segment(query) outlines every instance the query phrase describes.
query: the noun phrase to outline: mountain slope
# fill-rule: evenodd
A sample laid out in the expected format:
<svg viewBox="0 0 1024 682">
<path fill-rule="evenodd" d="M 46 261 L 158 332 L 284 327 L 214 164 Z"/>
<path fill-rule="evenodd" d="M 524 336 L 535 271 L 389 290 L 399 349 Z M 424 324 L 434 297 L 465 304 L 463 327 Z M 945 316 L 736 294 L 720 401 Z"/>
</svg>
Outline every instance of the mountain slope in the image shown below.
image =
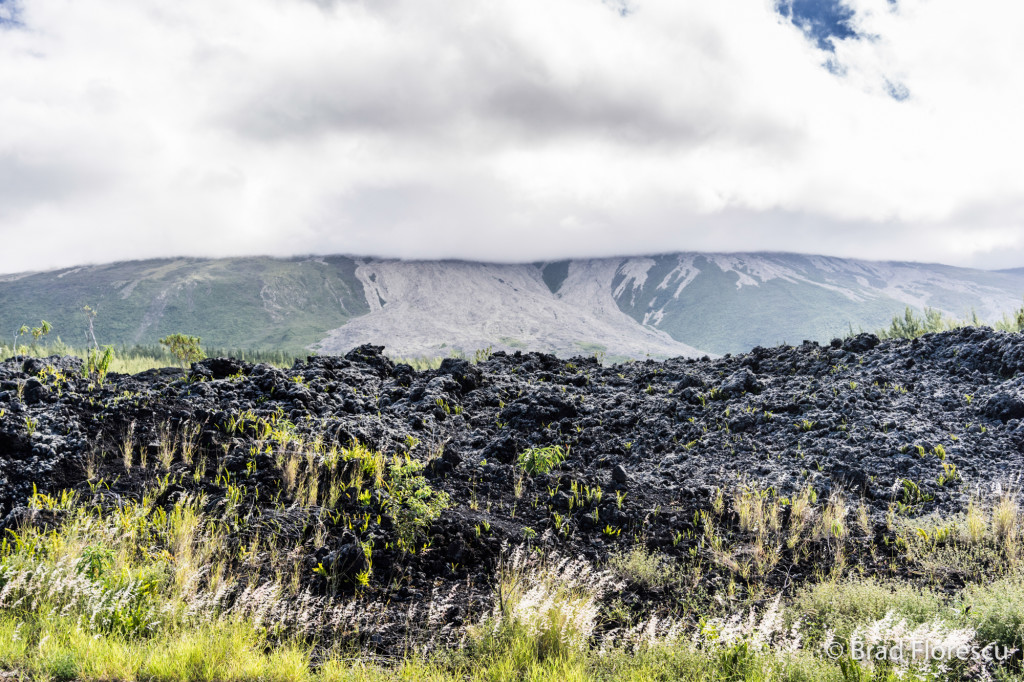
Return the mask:
<svg viewBox="0 0 1024 682">
<path fill-rule="evenodd" d="M 543 350 L 565 356 L 603 352 L 612 358 L 736 353 L 758 346 L 828 340 L 853 330 L 883 327 L 907 306 L 938 308 L 951 317 L 968 317 L 972 310 L 989 323 L 1020 307 L 1024 288 L 1024 269 L 993 272 L 930 264 L 861 261 L 808 255 L 762 253 L 744 254 L 679 253 L 644 257 L 582 259 L 530 264 L 496 264 L 455 261 L 403 261 L 340 256 L 297 258 L 166 259 L 91 266 L 47 272 L 0 276 L 0 332 L 9 344 L 15 328 L 47 318 L 66 342 L 83 344 L 87 322 L 81 308 L 87 304 L 100 311 L 94 322 L 99 343 L 151 343 L 167 333 L 183 332 L 202 336 L 205 344 L 221 346 L 297 349 L 315 347 L 325 352 L 340 352 L 366 341 L 386 345 L 393 355 L 413 356 L 470 353 L 481 348 Z"/>
<path fill-rule="evenodd" d="M 906 306 L 936 308 L 953 317 L 966 318 L 974 311 L 981 319 L 993 322 L 1021 305 L 1024 283 L 1024 270 L 993 272 L 930 264 L 864 261 L 791 254 L 710 254 L 684 253 L 641 258 L 617 259 L 616 273 L 610 284 L 619 307 L 640 323 L 668 332 L 673 337 L 718 353 L 741 352 L 755 346 L 798 342 L 804 339 L 823 340 L 848 333 L 851 327 L 871 330 L 887 325 L 892 316 L 903 312 Z"/>
<path fill-rule="evenodd" d="M 183 332 L 202 335 L 204 342 L 216 346 L 302 348 L 322 338 L 325 331 L 369 311 L 360 283 L 354 278 L 355 262 L 349 258 L 333 256 L 313 259 L 236 258 L 228 259 L 170 259 L 115 263 L 16 276 L 0 281 L 0 330 L 9 344 L 17 326 L 45 319 L 53 324 L 55 334 L 72 344 L 86 343 L 87 320 L 81 309 L 87 304 L 99 312 L 93 323 L 99 343 L 152 343 L 168 333 Z"/>
<path fill-rule="evenodd" d="M 568 355 L 604 352 L 614 356 L 691 356 L 701 354 L 695 349 L 674 339 L 666 333 L 639 325 L 617 308 L 609 290 L 599 287 L 601 281 L 583 267 L 576 296 L 553 296 L 538 267 L 527 265 L 500 265 L 450 261 L 428 262 L 387 261 L 362 262 L 354 271 L 362 283 L 372 312 L 332 331 L 319 346 L 325 352 L 338 353 L 367 342 L 385 343 L 393 353 L 416 356 L 444 355 L 452 349 L 467 350 L 489 347 L 506 350 L 529 349 Z"/>
</svg>

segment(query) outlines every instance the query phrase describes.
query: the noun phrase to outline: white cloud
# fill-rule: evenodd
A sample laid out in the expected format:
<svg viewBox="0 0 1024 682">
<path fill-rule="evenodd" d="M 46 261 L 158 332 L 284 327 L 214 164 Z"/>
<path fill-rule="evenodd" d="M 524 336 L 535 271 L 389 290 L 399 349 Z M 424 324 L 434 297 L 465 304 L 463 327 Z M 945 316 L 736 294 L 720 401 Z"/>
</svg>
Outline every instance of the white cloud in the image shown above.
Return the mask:
<svg viewBox="0 0 1024 682">
<path fill-rule="evenodd" d="M 775 14 L 770 0 L 697 3 L 655 0 L 632 1 L 627 17 L 601 0 L 224 0 L 215 2 L 24 0 L 18 27 L 0 33 L 0 244 L 0 272 L 158 255 L 334 252 L 511 260 L 694 249 L 810 251 L 849 256 L 940 261 L 993 267 L 1024 265 L 1024 176 L 1018 169 L 1024 138 L 1018 117 L 1024 106 L 1023 6 L 1010 2 L 930 0 L 850 0 L 858 31 L 872 39 L 838 41 L 835 56 L 846 74 L 838 77 L 821 66 L 829 56 Z M 889 96 L 894 87 L 910 94 L 903 102 Z"/>
</svg>

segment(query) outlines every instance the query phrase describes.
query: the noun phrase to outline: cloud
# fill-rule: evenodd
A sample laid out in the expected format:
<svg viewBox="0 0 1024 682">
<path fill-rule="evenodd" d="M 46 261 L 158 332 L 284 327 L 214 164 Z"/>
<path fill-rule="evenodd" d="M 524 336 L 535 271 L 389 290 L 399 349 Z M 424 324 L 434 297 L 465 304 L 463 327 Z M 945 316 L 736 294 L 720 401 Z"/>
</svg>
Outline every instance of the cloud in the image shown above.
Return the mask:
<svg viewBox="0 0 1024 682">
<path fill-rule="evenodd" d="M 1024 266 L 1024 177 L 1017 170 L 1024 140 L 1016 113 L 1024 109 L 1024 45 L 1018 38 L 1024 7 L 988 0 L 967 5 L 949 0 L 845 0 L 815 5 L 794 1 L 680 3 L 669 0 L 231 0 L 196 2 L 34 0 L 0 7 L 0 242 L 20 245 L 45 234 L 47 247 L 0 250 L 0 272 L 136 257 L 344 252 L 395 256 L 530 260 L 690 249 L 733 250 L 772 249 L 996 267 Z"/>
</svg>

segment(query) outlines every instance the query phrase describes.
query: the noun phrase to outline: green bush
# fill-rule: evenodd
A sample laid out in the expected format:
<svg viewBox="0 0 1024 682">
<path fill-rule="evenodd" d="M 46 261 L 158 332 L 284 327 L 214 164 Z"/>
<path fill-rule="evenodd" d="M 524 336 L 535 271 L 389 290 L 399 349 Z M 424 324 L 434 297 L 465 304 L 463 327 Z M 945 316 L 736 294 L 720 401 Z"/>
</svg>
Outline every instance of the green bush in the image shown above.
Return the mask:
<svg viewBox="0 0 1024 682">
<path fill-rule="evenodd" d="M 101 354 L 98 349 L 89 349 L 87 357 L 83 367 L 83 374 L 87 377 L 96 376 L 101 384 L 105 379 L 106 375 L 109 371 L 114 358 L 114 352 L 112 347 L 107 346 Z"/>
<path fill-rule="evenodd" d="M 518 464 L 525 472 L 531 475 L 548 473 L 556 466 L 565 460 L 568 454 L 568 448 L 564 449 L 559 445 L 553 446 L 529 448 L 520 454 L 518 458 Z"/>
<path fill-rule="evenodd" d="M 960 596 L 960 607 L 968 623 L 977 630 L 977 640 L 985 644 L 993 642 L 1020 649 L 1024 647 L 1024 579 L 1020 576 L 1014 576 L 983 584 L 968 585 Z"/>
<path fill-rule="evenodd" d="M 192 363 L 200 360 L 205 357 L 200 345 L 201 338 L 180 334 L 173 334 L 159 340 L 159 343 L 167 348 L 177 359 L 183 370 L 187 373 Z"/>
<path fill-rule="evenodd" d="M 385 485 L 388 496 L 384 506 L 384 511 L 392 520 L 403 548 L 409 551 L 415 551 L 416 545 L 429 527 L 440 515 L 442 511 L 450 506 L 450 499 L 446 493 L 432 489 L 423 475 L 424 463 L 406 456 L 400 457 L 396 456 L 390 467 Z"/>
</svg>

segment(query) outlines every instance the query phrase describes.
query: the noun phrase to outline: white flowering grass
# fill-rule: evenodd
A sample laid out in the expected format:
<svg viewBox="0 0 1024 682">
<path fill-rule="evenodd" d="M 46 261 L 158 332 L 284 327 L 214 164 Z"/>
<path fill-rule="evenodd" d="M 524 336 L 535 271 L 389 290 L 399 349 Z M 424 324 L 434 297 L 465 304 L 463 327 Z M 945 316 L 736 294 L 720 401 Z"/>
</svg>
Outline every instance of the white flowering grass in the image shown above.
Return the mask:
<svg viewBox="0 0 1024 682">
<path fill-rule="evenodd" d="M 851 635 L 847 647 L 848 656 L 862 668 L 871 671 L 878 665 L 902 679 L 944 680 L 969 670 L 980 679 L 991 679 L 990 666 L 986 660 L 974 656 L 975 652 L 982 656 L 986 646 L 979 643 L 972 627 L 955 627 L 938 618 L 914 625 L 890 611 L 883 618 L 857 627 Z M 829 632 L 823 645 L 827 649 L 835 644 Z M 989 648 L 989 655 L 996 654 Z"/>
<path fill-rule="evenodd" d="M 800 649 L 802 642 L 801 627 L 802 623 L 798 618 L 787 629 L 779 595 L 760 613 L 755 609 L 750 609 L 746 615 L 738 613 L 726 618 L 709 619 L 701 629 L 701 639 L 704 646 L 731 647 L 741 644 L 758 651 L 774 650 L 785 654 L 792 653 Z"/>
<path fill-rule="evenodd" d="M 871 581 L 823 583 L 798 593 L 794 600 L 770 593 L 755 606 L 736 606 L 731 614 L 711 619 L 663 612 L 614 611 L 615 630 L 604 606 L 628 603 L 628 591 L 643 588 L 680 589 L 683 570 L 672 558 L 637 549 L 619 554 L 606 569 L 582 558 L 518 548 L 499 563 L 494 607 L 468 631 L 450 621 L 482 617 L 470 611 L 478 594 L 472 585 L 439 582 L 428 599 L 403 602 L 404 623 L 395 623 L 396 606 L 361 593 L 348 597 L 318 595 L 297 571 L 306 557 L 291 535 L 278 533 L 273 541 L 248 527 L 244 536 L 230 536 L 223 518 L 207 517 L 203 498 L 185 498 L 165 511 L 145 499 L 102 510 L 73 504 L 71 496 L 39 508 L 59 512 L 60 526 L 46 530 L 26 527 L 0 541 L 0 670 L 15 670 L 25 679 L 67 680 L 246 681 L 317 682 L 399 680 L 719 680 L 754 682 L 869 679 L 983 679 L 997 671 L 993 665 L 929 660 L 916 652 L 982 647 L 987 636 L 1005 645 L 1022 639 L 1024 590 L 1016 577 L 968 588 L 955 598 L 935 590 Z M 372 633 L 405 643 L 405 660 L 373 658 L 373 653 L 329 648 L 330 644 Z M 822 642 L 850 647 L 902 647 L 906 655 L 882 663 L 825 657 Z M 759 517 L 758 526 L 779 527 L 767 515 Z M 465 646 L 446 653 L 441 645 L 461 641 Z M 299 509 L 283 520 L 304 522 Z M 834 513 L 834 527 L 846 513 Z"/>
<path fill-rule="evenodd" d="M 489 625 L 494 633 L 513 633 L 531 643 L 540 658 L 563 656 L 571 652 L 581 652 L 590 645 L 601 616 L 600 600 L 609 592 L 623 587 L 611 572 L 598 570 L 584 559 L 572 559 L 553 554 L 542 556 L 519 547 L 502 563 L 497 574 L 498 596 Z"/>
</svg>

